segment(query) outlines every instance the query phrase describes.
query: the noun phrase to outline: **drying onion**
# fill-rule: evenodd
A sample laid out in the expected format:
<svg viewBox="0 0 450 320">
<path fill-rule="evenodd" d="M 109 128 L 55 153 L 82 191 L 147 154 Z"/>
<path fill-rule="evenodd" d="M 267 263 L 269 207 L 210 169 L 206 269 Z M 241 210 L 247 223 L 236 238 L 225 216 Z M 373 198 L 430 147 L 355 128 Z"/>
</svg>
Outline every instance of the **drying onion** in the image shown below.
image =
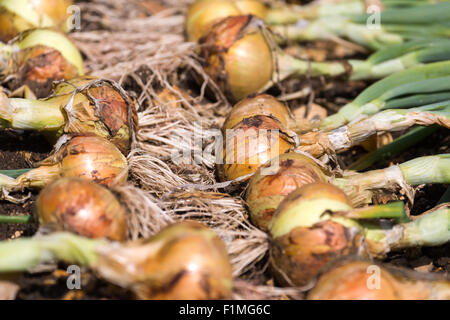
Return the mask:
<svg viewBox="0 0 450 320">
<path fill-rule="evenodd" d="M 200 39 L 200 55 L 204 62 L 205 71 L 218 85 L 231 101 L 241 100 L 251 94 L 262 91 L 270 87 L 273 83 L 295 75 L 303 77 L 307 74 L 314 76 L 337 76 L 347 74 L 350 70 L 346 63 L 337 62 L 331 63 L 310 62 L 298 59 L 288 55 L 278 48 L 271 38 L 263 22 L 254 16 L 233 16 L 224 19 L 214 24 L 209 33 Z"/>
<path fill-rule="evenodd" d="M 350 201 L 340 189 L 329 184 L 321 183 L 313 183 L 301 187 L 288 195 L 279 205 L 269 225 L 269 230 L 272 237 L 271 250 L 271 268 L 274 275 L 280 284 L 292 286 L 303 286 L 308 284 L 316 275 L 319 269 L 337 257 L 364 254 L 363 239 L 360 225 L 353 220 L 341 217 L 334 217 L 327 213 L 331 211 L 347 211 L 352 209 Z"/>
<path fill-rule="evenodd" d="M 13 42 L 7 45 L 0 46 L 0 70 L 1 78 L 7 78 L 7 84 L 12 91 L 22 86 L 26 86 L 39 98 L 47 97 L 50 94 L 53 82 L 60 80 L 67 80 L 83 75 L 83 61 L 80 53 L 68 37 L 59 32 L 47 29 L 36 29 L 21 33 Z"/>
<path fill-rule="evenodd" d="M 41 226 L 48 226 L 60 230 L 69 231 L 90 238 L 108 238 L 112 240 L 122 241 L 126 239 L 127 233 L 127 224 L 125 211 L 119 202 L 111 192 L 105 188 L 92 182 L 81 179 L 69 178 L 59 180 L 42 190 L 37 200 L 36 209 Z"/>
<path fill-rule="evenodd" d="M 51 27 L 63 31 L 69 31 L 68 19 L 70 14 L 69 9 L 72 4 L 72 0 L 0 0 L 0 41 L 7 42 L 23 31 L 36 28 L 45 27 Z"/>
<path fill-rule="evenodd" d="M 288 153 L 279 156 L 279 165 L 278 170 L 273 174 L 267 175 L 261 174 L 262 170 L 269 167 L 270 163 L 263 165 L 250 180 L 246 195 L 246 202 L 249 208 L 252 223 L 262 230 L 266 231 L 275 211 L 282 200 L 293 191 L 304 185 L 316 182 L 326 182 L 327 178 L 321 169 L 314 161 L 306 156 L 295 153 Z"/>
<path fill-rule="evenodd" d="M 57 147 L 53 155 L 41 162 L 39 167 L 23 174 L 15 180 L 15 186 L 10 189 L 15 190 L 25 188 L 42 188 L 54 180 L 60 177 L 73 177 L 80 178 L 108 186 L 121 185 L 126 183 L 128 176 L 128 165 L 127 160 L 117 147 L 104 138 L 93 136 L 77 136 L 72 138 L 67 142 Z"/>
<path fill-rule="evenodd" d="M 308 295 L 309 300 L 450 300 L 450 285 L 449 281 L 441 280 L 429 281 L 417 279 L 411 276 L 408 277 L 398 271 L 392 272 L 371 262 L 357 261 L 349 261 L 345 262 L 341 262 L 330 270 L 322 275 L 316 285 Z"/>
<path fill-rule="evenodd" d="M 25 130 L 34 130 L 48 132 L 54 139 L 65 133 L 72 134 L 81 134 L 92 133 L 110 140 L 126 155 L 130 149 L 137 126 L 137 113 L 132 100 L 115 82 L 91 77 L 80 77 L 58 84 L 54 91 L 54 95 L 45 100 L 19 99 L 15 98 L 7 99 L 0 91 L 0 128 L 9 128 Z"/>
</svg>

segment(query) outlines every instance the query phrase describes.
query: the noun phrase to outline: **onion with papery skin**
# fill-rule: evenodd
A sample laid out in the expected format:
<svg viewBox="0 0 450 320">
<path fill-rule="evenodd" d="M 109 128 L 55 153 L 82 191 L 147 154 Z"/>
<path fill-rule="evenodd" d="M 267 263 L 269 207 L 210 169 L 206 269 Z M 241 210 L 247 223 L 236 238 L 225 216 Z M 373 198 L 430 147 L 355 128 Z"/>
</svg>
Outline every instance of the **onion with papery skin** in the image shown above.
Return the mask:
<svg viewBox="0 0 450 320">
<path fill-rule="evenodd" d="M 41 226 L 48 226 L 60 231 L 69 231 L 90 238 L 108 238 L 112 240 L 121 241 L 125 240 L 127 236 L 127 224 L 125 211 L 119 202 L 111 192 L 105 188 L 95 183 L 81 179 L 71 178 L 67 178 L 59 180 L 42 190 L 37 200 L 36 209 Z"/>
<path fill-rule="evenodd" d="M 321 169 L 313 160 L 304 155 L 295 153 L 288 153 L 279 156 L 279 168 L 274 174 L 268 175 L 261 174 L 261 168 L 268 168 L 270 163 L 263 165 L 250 180 L 245 198 L 250 212 L 250 216 L 252 223 L 262 230 L 266 231 L 275 211 L 283 199 L 289 194 L 298 188 L 307 184 L 318 182 L 326 182 L 327 178 Z"/>
<path fill-rule="evenodd" d="M 41 162 L 39 167 L 23 174 L 16 179 L 13 190 L 28 188 L 41 188 L 60 177 L 74 177 L 92 181 L 96 183 L 108 186 L 121 185 L 126 183 L 128 176 L 128 164 L 127 160 L 117 147 L 105 139 L 97 136 L 77 136 L 72 138 L 67 142 L 57 147 L 53 155 Z"/>
<path fill-rule="evenodd" d="M 267 89 L 277 82 L 292 76 L 305 77 L 305 75 L 316 76 L 338 76 L 345 75 L 352 69 L 344 62 L 329 63 L 311 62 L 297 59 L 284 53 L 271 39 L 270 34 L 263 21 L 253 16 L 232 16 L 217 22 L 206 35 L 199 40 L 200 48 L 200 56 L 203 61 L 205 71 L 215 82 L 230 101 L 237 101 L 250 95 Z"/>
<path fill-rule="evenodd" d="M 224 142 L 223 155 L 223 164 L 218 164 L 219 177 L 223 181 L 234 180 L 249 175 L 255 172 L 261 165 L 294 147 L 295 147 L 295 141 L 290 134 L 282 125 L 279 121 L 267 116 L 255 116 L 244 119 L 231 128 L 225 130 L 226 138 Z"/>
<path fill-rule="evenodd" d="M 339 264 L 323 274 L 315 286 L 308 295 L 309 300 L 450 300 L 450 281 L 440 280 L 429 281 L 402 274 L 398 270 L 394 273 L 383 267 L 375 265 L 373 262 L 355 261 L 341 262 Z"/>
<path fill-rule="evenodd" d="M 111 246 L 102 250 L 96 268 L 102 277 L 121 286 L 131 288 L 137 295 L 139 299 L 180 300 L 231 299 L 232 275 L 231 265 L 224 244 L 216 234 L 199 223 L 193 222 L 183 222 L 168 227 L 149 239 L 129 243 L 119 248 Z"/>
<path fill-rule="evenodd" d="M 47 29 L 36 29 L 21 33 L 18 38 L 8 45 L 0 46 L 0 72 L 2 80 L 7 78 L 7 84 L 10 90 L 14 90 L 20 87 L 25 86 L 33 92 L 37 98 L 42 98 L 47 97 L 50 93 L 52 88 L 53 82 L 61 80 L 66 80 L 84 75 L 83 61 L 80 53 L 73 43 L 67 36 L 60 32 Z"/>
<path fill-rule="evenodd" d="M 270 259 L 271 269 L 278 282 L 283 285 L 294 286 L 305 286 L 314 278 L 321 267 L 338 257 L 352 255 L 365 254 L 361 229 L 358 223 L 350 219 L 330 216 L 329 211 L 347 211 L 352 209 L 350 201 L 344 193 L 338 188 L 326 183 L 314 183 L 303 186 L 289 194 L 279 205 L 269 225 L 269 230 L 272 238 Z"/>
<path fill-rule="evenodd" d="M 49 27 L 66 32 L 69 31 L 69 27 L 68 20 L 70 16 L 69 9 L 73 2 L 69 0 L 0 0 L 0 41 L 5 42 L 9 41 L 23 31 L 36 28 L 44 27 Z"/>
<path fill-rule="evenodd" d="M 80 77 L 60 83 L 54 88 L 54 95 L 45 100 L 37 100 L 13 98 L 7 99 L 3 94 L 3 99 L 0 98 L 0 128 L 10 128 L 24 130 L 35 130 L 43 132 L 54 139 L 64 134 L 94 134 L 106 138 L 114 144 L 125 154 L 129 152 L 138 124 L 137 113 L 133 101 L 122 88 L 113 81 L 100 79 L 93 77 Z"/>
</svg>

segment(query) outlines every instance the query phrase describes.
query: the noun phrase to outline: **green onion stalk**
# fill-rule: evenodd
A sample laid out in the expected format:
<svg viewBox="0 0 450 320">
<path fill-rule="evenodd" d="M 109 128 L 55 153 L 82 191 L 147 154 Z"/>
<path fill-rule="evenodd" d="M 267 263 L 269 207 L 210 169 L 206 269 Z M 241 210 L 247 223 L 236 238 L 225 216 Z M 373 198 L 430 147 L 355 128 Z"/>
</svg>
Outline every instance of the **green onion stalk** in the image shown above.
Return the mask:
<svg viewBox="0 0 450 320">
<path fill-rule="evenodd" d="M 133 100 L 128 95 L 119 85 L 112 81 L 89 77 L 81 77 L 72 79 L 58 84 L 49 98 L 36 100 L 32 99 L 8 98 L 4 93 L 0 91 L 0 130 L 8 128 L 22 130 L 31 130 L 43 132 L 53 142 L 65 134 L 93 134 L 105 138 L 117 146 L 124 154 L 128 153 L 134 140 L 134 135 L 137 128 L 137 115 Z"/>
<path fill-rule="evenodd" d="M 417 108 L 403 109 L 392 109 L 382 111 L 370 117 L 362 117 L 362 119 L 357 119 L 345 126 L 329 131 L 314 131 L 299 136 L 300 144 L 296 149 L 307 152 L 313 156 L 318 158 L 325 154 L 333 154 L 345 151 L 352 147 L 360 144 L 372 136 L 380 133 L 402 131 L 416 125 L 428 126 L 437 125 L 450 129 L 450 100 Z"/>
<path fill-rule="evenodd" d="M 5 81 L 10 90 L 15 90 L 21 87 L 26 87 L 39 98 L 47 97 L 50 93 L 54 81 L 67 80 L 84 75 L 82 56 L 76 47 L 66 35 L 57 31 L 46 29 L 35 29 L 23 32 L 10 43 L 0 45 L 0 80 Z"/>
<path fill-rule="evenodd" d="M 288 152 L 262 165 L 250 179 L 246 193 L 245 199 L 249 209 L 251 221 L 262 230 L 266 230 L 276 210 L 284 199 L 292 192 L 298 188 L 313 183 L 331 183 L 343 190 L 348 197 L 352 206 L 356 208 L 375 202 L 381 202 L 396 198 L 395 193 L 400 187 L 412 203 L 414 196 L 413 186 L 430 183 L 437 183 L 448 184 L 450 180 L 450 155 L 442 155 L 422 157 L 398 165 L 394 165 L 384 169 L 370 171 L 362 173 L 357 173 L 352 171 L 334 172 L 312 157 L 302 153 Z"/>
<path fill-rule="evenodd" d="M 385 109 L 400 108 L 408 108 L 448 100 L 450 89 L 450 61 L 442 61 L 418 66 L 402 71 L 393 74 L 375 83 L 363 91 L 355 100 L 341 108 L 337 113 L 322 120 L 320 124 L 321 129 L 329 130 L 337 128 L 357 118 L 362 115 L 373 115 Z"/>
<path fill-rule="evenodd" d="M 192 222 L 183 222 L 165 228 L 152 238 L 124 243 L 112 242 L 100 239 L 90 239 L 64 232 L 47 235 L 0 242 L 0 273 L 23 272 L 45 263 L 59 261 L 91 268 L 102 278 L 114 284 L 130 290 L 140 299 L 170 299 L 174 300 L 183 299 L 227 299 L 231 298 L 232 280 L 231 265 L 224 245 L 217 235 L 202 225 Z"/>
<path fill-rule="evenodd" d="M 283 42 L 287 40 L 298 41 L 308 41 L 322 39 L 333 39 L 337 37 L 347 38 L 351 41 L 375 50 L 379 49 L 385 46 L 402 43 L 408 40 L 419 39 L 428 39 L 432 38 L 443 39 L 447 38 L 450 34 L 450 29 L 447 23 L 450 18 L 450 3 L 441 3 L 437 4 L 406 8 L 394 9 L 386 10 L 380 13 L 380 21 L 376 25 L 370 14 L 358 15 L 350 17 L 335 16 L 312 21 L 300 20 L 295 25 L 279 26 L 272 27 L 273 31 L 281 36 L 279 40 Z M 368 25 L 371 21 L 372 25 Z"/>
</svg>

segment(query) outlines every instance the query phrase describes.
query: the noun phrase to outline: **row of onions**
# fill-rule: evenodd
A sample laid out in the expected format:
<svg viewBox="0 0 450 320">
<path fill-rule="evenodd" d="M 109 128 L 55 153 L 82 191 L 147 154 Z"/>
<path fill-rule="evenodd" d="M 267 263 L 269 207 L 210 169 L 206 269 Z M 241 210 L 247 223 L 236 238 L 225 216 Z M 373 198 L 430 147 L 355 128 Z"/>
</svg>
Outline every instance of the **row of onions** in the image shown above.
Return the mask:
<svg viewBox="0 0 450 320">
<path fill-rule="evenodd" d="M 405 130 L 417 125 L 450 127 L 450 62 L 448 16 L 450 12 L 448 3 L 378 1 L 384 22 L 381 29 L 371 29 L 363 25 L 369 17 L 365 12 L 364 1 L 320 2 L 305 6 L 285 5 L 269 8 L 259 1 L 199 1 L 193 4 L 187 14 L 187 38 L 199 43 L 199 54 L 206 71 L 231 102 L 236 102 L 222 128 L 225 138 L 217 170 L 222 182 L 246 184 L 245 198 L 253 224 L 270 235 L 270 269 L 278 284 L 285 286 L 309 286 L 328 265 L 351 256 L 383 259 L 390 252 L 410 247 L 437 246 L 450 242 L 450 212 L 448 204 L 440 205 L 418 217 L 411 217 L 403 202 L 395 202 L 399 189 L 412 204 L 414 200 L 414 186 L 425 184 L 450 184 L 450 156 L 446 154 L 422 157 L 383 169 L 360 173 L 331 168 L 327 163 L 335 159 L 336 154 L 357 145 L 378 134 Z M 400 279 L 383 269 L 383 290 L 375 292 L 367 289 L 367 267 L 373 262 L 346 261 L 324 273 L 308 297 L 312 299 L 449 299 L 449 282 L 420 282 L 403 275 Z M 380 79 L 335 114 L 320 120 L 296 119 L 285 105 L 263 92 L 283 80 L 294 77 L 345 77 L 350 80 Z M 366 60 L 311 62 L 292 57 L 278 46 L 287 40 L 329 39 L 335 37 L 342 37 L 376 51 Z"/>
<path fill-rule="evenodd" d="M 0 279 L 16 279 L 17 275 L 41 263 L 60 260 L 89 267 L 104 279 L 130 290 L 140 299 L 219 299 L 231 297 L 232 281 L 231 265 L 224 244 L 212 231 L 195 222 L 183 222 L 168 227 L 150 239 L 128 242 L 127 212 L 115 193 L 113 188 L 127 184 L 128 168 L 127 156 L 133 146 L 139 123 L 134 100 L 114 81 L 84 75 L 82 55 L 66 34 L 68 14 L 71 2 L 67 0 L 17 1 L 1 0 L 0 5 L 0 39 L 4 41 L 0 46 L 0 79 L 5 89 L 0 92 L 0 130 L 10 129 L 41 132 L 54 146 L 53 152 L 34 169 L 0 170 L 0 189 L 7 194 L 28 189 L 42 189 L 36 202 L 35 211 L 42 233 L 52 232 L 45 236 L 37 235 L 32 238 L 0 243 Z M 0 216 L 0 223 L 29 223 L 33 218 L 25 216 Z"/>
</svg>

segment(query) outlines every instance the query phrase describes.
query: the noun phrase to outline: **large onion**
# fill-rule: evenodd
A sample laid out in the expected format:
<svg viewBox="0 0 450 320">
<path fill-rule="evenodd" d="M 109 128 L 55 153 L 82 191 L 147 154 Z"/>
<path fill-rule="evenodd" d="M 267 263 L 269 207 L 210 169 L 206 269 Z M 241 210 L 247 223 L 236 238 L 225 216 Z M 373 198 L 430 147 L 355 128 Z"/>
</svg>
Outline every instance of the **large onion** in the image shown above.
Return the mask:
<svg viewBox="0 0 450 320">
<path fill-rule="evenodd" d="M 417 279 L 400 274 L 399 272 L 393 273 L 383 267 L 369 262 L 359 261 L 340 262 L 340 263 L 321 276 L 317 284 L 308 295 L 308 299 L 313 300 L 450 300 L 450 285 L 449 281 L 428 281 Z"/>
<path fill-rule="evenodd" d="M 42 188 L 54 180 L 60 177 L 74 177 L 88 180 L 108 186 L 118 185 L 122 185 L 126 183 L 128 176 L 128 164 L 126 159 L 117 147 L 105 139 L 97 136 L 77 136 L 72 138 L 67 142 L 57 147 L 53 155 L 41 162 L 39 167 L 21 175 L 16 180 L 16 185 L 13 189 L 19 189 L 27 187 L 38 188 Z"/>
<path fill-rule="evenodd" d="M 192 222 L 183 222 L 168 227 L 160 232 L 155 236 L 147 240 L 142 240 L 126 244 L 119 248 L 112 246 L 103 249 L 100 254 L 96 269 L 106 279 L 122 286 L 131 288 L 140 299 L 164 299 L 175 300 L 184 299 L 193 300 L 216 299 L 227 299 L 231 298 L 232 278 L 231 266 L 225 246 L 215 233 L 198 223 Z"/>
<path fill-rule="evenodd" d="M 363 250 L 361 228 L 355 221 L 346 218 L 330 216 L 327 212 L 332 211 L 346 211 L 351 210 L 352 206 L 346 195 L 339 189 L 329 184 L 321 183 L 314 183 L 303 186 L 291 193 L 282 201 L 277 209 L 269 226 L 269 230 L 272 237 L 271 252 L 271 268 L 275 277 L 281 285 L 303 286 L 308 284 L 317 274 L 318 270 L 326 264 L 338 257 L 365 253 Z"/>
<path fill-rule="evenodd" d="M 2 78 L 8 78 L 8 86 L 12 91 L 22 86 L 26 86 L 39 98 L 47 97 L 50 93 L 54 81 L 71 79 L 83 75 L 83 61 L 80 53 L 68 37 L 59 32 L 47 29 L 37 29 L 24 32 L 13 42 L 0 48 L 3 60 L 0 64 L 0 71 Z"/>
<path fill-rule="evenodd" d="M 261 169 L 265 169 L 269 167 L 270 163 L 264 164 L 251 179 L 246 194 L 246 202 L 249 208 L 252 223 L 262 230 L 266 231 L 275 211 L 282 200 L 289 194 L 298 188 L 309 183 L 320 182 L 326 182 L 327 178 L 321 169 L 313 160 L 301 154 L 293 153 L 288 153 L 279 156 L 279 167 L 273 174 L 267 175 L 262 174 Z"/>
<path fill-rule="evenodd" d="M 56 228 L 56 230 L 66 230 L 84 236 L 91 238 L 107 238 L 119 241 L 125 240 L 127 235 L 127 224 L 125 211 L 113 194 L 105 188 L 92 182 L 81 179 L 69 178 L 61 179 L 42 190 L 37 201 L 36 209 L 39 220 L 42 226 L 50 226 Z"/>
<path fill-rule="evenodd" d="M 0 0 L 0 41 L 7 42 L 23 31 L 36 28 L 45 27 L 51 27 L 63 31 L 69 31 L 68 20 L 70 12 L 69 8 L 72 4 L 72 0 Z"/>
<path fill-rule="evenodd" d="M 351 70 L 345 63 L 329 63 L 307 62 L 288 55 L 278 48 L 269 35 L 269 31 L 265 27 L 263 21 L 253 16 L 232 16 L 217 22 L 206 35 L 199 40 L 201 46 L 200 55 L 204 62 L 205 71 L 218 85 L 231 101 L 237 101 L 244 98 L 253 93 L 259 92 L 268 88 L 275 82 L 296 75 L 303 78 L 306 74 L 313 76 L 333 76 L 344 75 Z"/>
<path fill-rule="evenodd" d="M 3 96 L 0 100 L 0 128 L 10 128 L 26 130 L 34 130 L 47 132 L 56 139 L 64 133 L 73 134 L 82 134 L 91 133 L 106 138 L 114 144 L 125 154 L 130 150 L 134 135 L 137 128 L 137 115 L 134 103 L 124 90 L 112 81 L 89 77 L 80 77 L 58 84 L 54 91 L 54 95 L 45 100 L 16 99 L 16 98 L 7 99 Z M 0 91 L 0 99 L 2 94 Z"/>
</svg>

